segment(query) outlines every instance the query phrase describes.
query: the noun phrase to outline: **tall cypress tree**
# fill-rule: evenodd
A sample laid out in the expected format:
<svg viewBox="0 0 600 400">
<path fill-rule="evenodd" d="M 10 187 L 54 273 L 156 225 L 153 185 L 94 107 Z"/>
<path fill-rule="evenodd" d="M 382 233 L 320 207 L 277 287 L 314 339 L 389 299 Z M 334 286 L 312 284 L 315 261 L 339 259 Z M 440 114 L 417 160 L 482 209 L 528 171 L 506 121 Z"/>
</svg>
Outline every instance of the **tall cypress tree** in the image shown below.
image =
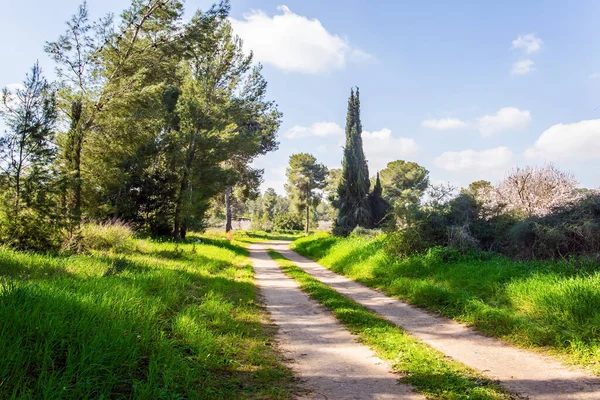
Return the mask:
<svg viewBox="0 0 600 400">
<path fill-rule="evenodd" d="M 338 189 L 338 199 L 334 205 L 339 211 L 335 222 L 334 233 L 342 235 L 347 235 L 357 226 L 367 227 L 371 226 L 371 215 L 368 198 L 370 183 L 367 162 L 364 155 L 362 139 L 362 126 L 360 118 L 360 104 L 359 91 L 357 87 L 356 94 L 352 88 L 348 104 L 348 110 L 346 124 L 346 142 L 342 164 L 342 175 Z"/>
<path fill-rule="evenodd" d="M 391 208 L 389 204 L 382 196 L 382 187 L 379 176 L 379 172 L 377 172 L 376 181 L 374 187 L 372 191 L 369 195 L 369 203 L 371 211 L 372 221 L 372 227 L 378 227 L 383 226 L 389 219 L 388 215 L 390 214 Z"/>
</svg>

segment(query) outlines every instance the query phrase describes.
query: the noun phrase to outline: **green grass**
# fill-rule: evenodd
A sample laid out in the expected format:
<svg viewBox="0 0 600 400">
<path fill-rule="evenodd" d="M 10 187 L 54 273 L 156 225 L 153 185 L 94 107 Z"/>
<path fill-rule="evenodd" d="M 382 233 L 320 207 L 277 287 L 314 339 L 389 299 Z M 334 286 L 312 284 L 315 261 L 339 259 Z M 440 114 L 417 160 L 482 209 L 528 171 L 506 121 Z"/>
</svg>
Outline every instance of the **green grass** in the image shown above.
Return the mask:
<svg viewBox="0 0 600 400">
<path fill-rule="evenodd" d="M 509 399 L 510 397 L 506 392 L 494 383 L 462 365 L 447 358 L 442 354 L 421 342 L 362 306 L 347 298 L 311 276 L 271 249 L 268 253 L 276 260 L 286 274 L 295 279 L 300 285 L 302 290 L 332 311 L 337 318 L 354 334 L 358 335 L 360 340 L 371 347 L 379 357 L 391 361 L 393 369 L 402 375 L 401 380 L 412 385 L 419 392 L 431 399 Z"/>
<path fill-rule="evenodd" d="M 90 255 L 66 256 L 16 252 L 6 248 L 0 248 L 0 398 L 39 399 L 173 399 L 290 398 L 292 373 L 284 366 L 273 348 L 272 329 L 263 323 L 265 315 L 259 306 L 245 247 L 217 238 L 193 237 L 187 242 L 178 244 L 166 241 L 136 240 L 136 249 L 125 254 L 94 252 Z"/>
<path fill-rule="evenodd" d="M 487 334 L 505 339 L 521 346 L 548 351 L 600 375 L 600 265 L 591 263 L 541 262 L 517 262 L 498 255 L 489 255 L 483 258 L 465 256 L 455 257 L 442 249 L 433 249 L 427 254 L 405 258 L 389 255 L 384 250 L 385 235 L 372 239 L 357 237 L 337 238 L 324 233 L 298 239 L 292 245 L 293 249 L 338 273 L 422 307 L 473 326 Z"/>
<path fill-rule="evenodd" d="M 234 231 L 233 237 L 238 241 L 244 243 L 250 243 L 265 242 L 273 240 L 284 240 L 291 241 L 305 236 L 305 233 L 302 231 L 285 231 L 281 232 L 277 231 L 268 232 L 262 231 Z"/>
</svg>

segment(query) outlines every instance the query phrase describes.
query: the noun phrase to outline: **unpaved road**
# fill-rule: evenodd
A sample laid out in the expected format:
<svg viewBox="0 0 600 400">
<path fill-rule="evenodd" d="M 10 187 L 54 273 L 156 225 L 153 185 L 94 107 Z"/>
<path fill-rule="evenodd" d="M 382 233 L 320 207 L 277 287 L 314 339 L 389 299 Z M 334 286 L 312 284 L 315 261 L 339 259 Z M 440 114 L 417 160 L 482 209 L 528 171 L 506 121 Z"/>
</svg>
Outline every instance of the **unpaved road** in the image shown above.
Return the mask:
<svg viewBox="0 0 600 400">
<path fill-rule="evenodd" d="M 533 399 L 548 400 L 600 400 L 600 378 L 561 363 L 554 358 L 516 348 L 499 340 L 484 336 L 465 326 L 451 320 L 434 315 L 376 291 L 331 271 L 321 266 L 313 261 L 290 250 L 288 242 L 277 242 L 270 245 L 272 249 L 278 252 L 317 279 L 333 288 L 340 293 L 367 307 L 436 349 L 469 367 L 481 372 L 490 378 L 496 380 L 511 392 Z"/>
<path fill-rule="evenodd" d="M 410 386 L 398 383 L 398 376 L 390 372 L 390 368 L 373 354 L 367 347 L 359 343 L 332 315 L 302 292 L 293 279 L 286 276 L 265 250 L 273 246 L 269 244 L 255 244 L 250 247 L 250 255 L 255 271 L 256 282 L 261 292 L 264 302 L 273 322 L 279 327 L 277 340 L 286 357 L 292 361 L 291 367 L 302 382 L 302 387 L 310 393 L 300 396 L 305 399 L 425 399 L 413 392 Z"/>
</svg>

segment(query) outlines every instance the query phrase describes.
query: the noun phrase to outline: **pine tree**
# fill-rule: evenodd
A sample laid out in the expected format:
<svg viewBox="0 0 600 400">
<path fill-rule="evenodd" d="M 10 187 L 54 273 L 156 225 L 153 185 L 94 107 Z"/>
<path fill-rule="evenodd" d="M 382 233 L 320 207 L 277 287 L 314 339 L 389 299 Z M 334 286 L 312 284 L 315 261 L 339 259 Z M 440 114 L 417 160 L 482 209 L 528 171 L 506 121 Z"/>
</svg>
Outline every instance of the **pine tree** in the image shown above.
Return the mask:
<svg viewBox="0 0 600 400">
<path fill-rule="evenodd" d="M 373 190 L 369 195 L 369 203 L 371 212 L 372 220 L 372 227 L 379 227 L 383 225 L 387 222 L 388 218 L 387 218 L 391 210 L 389 203 L 381 196 L 383 191 L 379 176 L 379 172 L 377 172 L 376 181 Z"/>
<path fill-rule="evenodd" d="M 334 233 L 342 235 L 347 235 L 357 226 L 367 227 L 371 226 L 371 214 L 368 199 L 370 184 L 367 162 L 364 156 L 362 138 L 362 126 L 360 118 L 360 106 L 359 91 L 357 87 L 356 94 L 352 88 L 348 104 L 348 110 L 346 124 L 346 145 L 344 149 L 344 157 L 342 163 L 342 176 L 338 190 L 338 198 L 334 205 L 339 211 L 335 222 Z"/>
<path fill-rule="evenodd" d="M 2 92 L 2 101 L 0 105 L 0 117 L 8 128 L 0 137 L 0 240 L 22 248 L 35 249 L 48 249 L 52 245 L 57 226 L 53 213 L 55 206 L 53 192 L 57 180 L 53 165 L 55 154 L 54 133 L 57 114 L 54 88 L 45 80 L 37 61 L 23 83 L 23 87 L 10 92 L 6 87 Z"/>
</svg>

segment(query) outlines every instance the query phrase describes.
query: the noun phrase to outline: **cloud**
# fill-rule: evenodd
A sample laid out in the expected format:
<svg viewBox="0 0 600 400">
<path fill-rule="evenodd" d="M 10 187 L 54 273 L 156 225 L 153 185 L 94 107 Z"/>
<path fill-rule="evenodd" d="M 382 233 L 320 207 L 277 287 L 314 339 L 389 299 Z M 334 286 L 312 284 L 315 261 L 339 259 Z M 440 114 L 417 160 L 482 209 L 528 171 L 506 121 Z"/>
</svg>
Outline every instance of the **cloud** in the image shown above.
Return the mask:
<svg viewBox="0 0 600 400">
<path fill-rule="evenodd" d="M 362 132 L 363 145 L 366 157 L 368 161 L 370 174 L 374 174 L 374 172 L 385 168 L 388 162 L 413 156 L 418 152 L 419 147 L 413 138 L 397 137 L 393 137 L 390 129 L 385 128 L 381 130 L 372 132 L 366 131 Z"/>
<path fill-rule="evenodd" d="M 600 72 L 595 72 L 591 74 L 589 76 L 590 79 L 600 79 Z"/>
<path fill-rule="evenodd" d="M 478 151 L 470 149 L 458 152 L 445 152 L 439 156 L 434 161 L 435 165 L 443 169 L 454 172 L 467 171 L 502 169 L 509 167 L 512 163 L 512 151 L 507 147 L 500 147 Z"/>
<path fill-rule="evenodd" d="M 347 39 L 338 36 L 327 31 L 318 19 L 309 19 L 304 16 L 297 15 L 286 6 L 282 5 L 276 8 L 282 13 L 271 17 L 261 10 L 254 10 L 243 16 L 243 20 L 230 19 L 234 31 L 243 39 L 245 49 L 254 51 L 255 60 L 263 63 L 272 65 L 281 70 L 311 74 L 343 69 L 348 61 L 361 61 L 373 59 L 371 55 L 352 46 Z"/>
<path fill-rule="evenodd" d="M 532 147 L 528 148 L 525 152 L 525 156 L 529 158 L 545 159 L 550 161 L 561 160 L 590 160 L 600 158 L 600 119 L 594 120 L 586 120 L 570 124 L 557 124 L 552 126 L 543 132 Z"/>
<path fill-rule="evenodd" d="M 468 126 L 467 123 L 456 118 L 444 118 L 436 120 L 434 119 L 424 120 L 421 125 L 424 127 L 439 130 L 448 130 L 464 128 Z"/>
<path fill-rule="evenodd" d="M 520 110 L 515 107 L 503 107 L 494 115 L 486 115 L 478 119 L 477 124 L 482 136 L 489 136 L 503 131 L 517 129 L 523 129 L 527 127 L 531 121 L 531 116 L 529 111 L 525 110 Z"/>
<path fill-rule="evenodd" d="M 520 60 L 512 64 L 511 75 L 523 75 L 535 70 L 535 68 L 533 68 L 534 62 L 530 59 L 523 59 L 525 60 Z"/>
<path fill-rule="evenodd" d="M 313 136 L 322 137 L 329 136 L 333 136 L 344 135 L 344 130 L 340 126 L 335 123 L 331 122 L 316 122 L 309 127 L 299 126 L 301 125 L 296 125 L 289 129 L 284 133 L 284 136 L 289 139 L 296 139 Z"/>
<path fill-rule="evenodd" d="M 541 48 L 543 41 L 533 33 L 530 33 L 525 35 L 519 35 L 516 39 L 512 41 L 512 47 L 515 49 L 524 49 L 527 54 L 537 53 Z"/>
</svg>

